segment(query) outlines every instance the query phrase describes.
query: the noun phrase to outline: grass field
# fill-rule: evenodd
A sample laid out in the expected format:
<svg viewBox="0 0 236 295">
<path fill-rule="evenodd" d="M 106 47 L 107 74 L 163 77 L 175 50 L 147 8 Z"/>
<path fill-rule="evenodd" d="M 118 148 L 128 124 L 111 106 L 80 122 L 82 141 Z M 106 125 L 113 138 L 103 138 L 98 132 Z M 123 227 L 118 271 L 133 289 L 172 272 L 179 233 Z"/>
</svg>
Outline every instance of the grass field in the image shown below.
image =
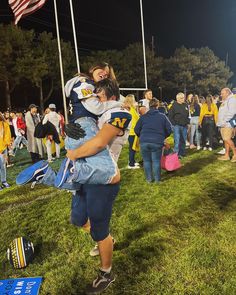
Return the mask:
<svg viewBox="0 0 236 295">
<path fill-rule="evenodd" d="M 151 294 L 197 294 L 232 295 L 236 293 L 236 163 L 217 161 L 217 155 L 212 152 L 190 152 L 183 162 L 184 166 L 175 173 L 162 172 L 162 181 L 159 185 L 146 183 L 142 169 L 132 170 L 122 169 L 121 190 L 115 203 L 111 227 L 111 231 L 117 242 L 114 253 L 113 268 L 117 278 L 116 282 L 107 290 L 106 294 L 128 294 L 132 295 Z M 73 226 L 69 223 L 71 197 L 69 193 L 40 185 L 31 190 L 30 185 L 18 187 L 13 183 L 17 174 L 30 163 L 27 153 L 21 150 L 16 158 L 16 165 L 8 170 L 8 182 L 12 184 L 11 188 L 0 192 L 0 244 L 1 278 L 44 276 L 44 281 L 40 290 L 40 295 L 58 295 L 83 294 L 87 284 L 93 281 L 100 259 L 90 257 L 88 253 L 94 244 L 88 234 Z M 11 240 L 19 236 L 25 236 L 34 243 L 36 254 L 32 264 L 22 270 L 14 270 L 6 259 L 6 251 Z M 119 166 L 124 169 L 127 165 L 127 146 L 122 153 Z M 53 167 L 58 167 L 60 162 L 55 162 Z"/>
</svg>

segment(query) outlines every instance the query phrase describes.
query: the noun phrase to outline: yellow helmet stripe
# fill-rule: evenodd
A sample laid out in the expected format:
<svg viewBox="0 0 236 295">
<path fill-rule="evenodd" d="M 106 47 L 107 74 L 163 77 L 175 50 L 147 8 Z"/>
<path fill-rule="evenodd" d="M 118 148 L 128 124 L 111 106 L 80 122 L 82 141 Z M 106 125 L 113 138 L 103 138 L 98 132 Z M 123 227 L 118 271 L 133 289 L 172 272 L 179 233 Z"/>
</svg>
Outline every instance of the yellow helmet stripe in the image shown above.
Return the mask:
<svg viewBox="0 0 236 295">
<path fill-rule="evenodd" d="M 15 267 L 18 268 L 20 267 L 19 250 L 18 252 L 18 238 L 16 238 L 15 240 L 14 238 L 13 244 L 13 246 L 14 244 L 13 249 L 15 248 L 15 254 L 16 256 L 14 260 L 15 260 L 14 263 Z M 15 263 L 18 262 L 18 264 Z M 17 258 L 17 262 L 16 260 Z"/>
<path fill-rule="evenodd" d="M 18 251 L 20 263 L 20 267 L 24 267 L 26 266 L 25 263 L 23 252 L 24 252 L 23 245 L 23 240 L 22 238 L 18 238 L 17 240 L 18 246 Z"/>
</svg>

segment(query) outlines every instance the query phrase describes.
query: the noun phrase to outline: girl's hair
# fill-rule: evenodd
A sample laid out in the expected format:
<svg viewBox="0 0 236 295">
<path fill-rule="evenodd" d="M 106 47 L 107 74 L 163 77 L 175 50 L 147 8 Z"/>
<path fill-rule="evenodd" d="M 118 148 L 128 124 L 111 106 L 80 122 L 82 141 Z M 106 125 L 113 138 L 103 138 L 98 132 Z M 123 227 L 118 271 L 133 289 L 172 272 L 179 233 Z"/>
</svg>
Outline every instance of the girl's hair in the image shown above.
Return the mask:
<svg viewBox="0 0 236 295">
<path fill-rule="evenodd" d="M 199 96 L 199 101 L 201 104 L 205 103 L 206 100 L 204 96 Z"/>
<path fill-rule="evenodd" d="M 124 103 L 128 105 L 130 107 L 135 107 L 135 102 L 136 104 L 135 97 L 133 94 L 129 94 L 125 97 L 124 102 Z"/>
<path fill-rule="evenodd" d="M 1 121 L 5 122 L 6 120 L 2 112 L 0 112 L 0 121 Z"/>
<path fill-rule="evenodd" d="M 197 96 L 196 94 L 192 96 L 190 106 L 190 111 L 193 112 L 194 112 L 194 106 L 197 104 L 199 104 L 199 99 L 198 94 Z"/>
<path fill-rule="evenodd" d="M 104 71 L 107 67 L 109 69 L 109 73 L 107 78 L 111 79 L 112 80 L 116 80 L 116 78 L 113 67 L 107 63 L 105 62 L 102 62 L 98 63 L 94 65 L 89 68 L 89 74 L 91 78 L 93 76 L 93 72 L 98 69 L 103 69 Z"/>
<path fill-rule="evenodd" d="M 149 103 L 150 110 L 151 108 L 155 108 L 159 107 L 159 100 L 155 98 L 152 98 Z"/>
<path fill-rule="evenodd" d="M 213 101 L 212 94 L 211 96 L 210 94 L 206 96 L 206 102 L 205 102 L 208 106 L 208 111 L 211 111 L 211 105 Z"/>
</svg>

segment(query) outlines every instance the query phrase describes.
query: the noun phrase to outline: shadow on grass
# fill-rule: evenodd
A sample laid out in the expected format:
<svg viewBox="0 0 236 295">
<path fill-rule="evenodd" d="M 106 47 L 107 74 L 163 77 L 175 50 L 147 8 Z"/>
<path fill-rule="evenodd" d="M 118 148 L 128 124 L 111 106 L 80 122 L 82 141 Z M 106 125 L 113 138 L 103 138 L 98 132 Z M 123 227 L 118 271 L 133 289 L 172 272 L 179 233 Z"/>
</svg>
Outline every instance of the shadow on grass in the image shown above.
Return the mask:
<svg viewBox="0 0 236 295">
<path fill-rule="evenodd" d="M 142 224 L 136 224 L 136 228 L 126 232 L 123 241 L 117 243 L 115 247 L 116 254 L 114 258 L 116 271 L 119 275 L 119 279 L 116 284 L 116 290 L 127 289 L 132 290 L 132 286 L 137 292 L 137 281 L 139 276 L 153 268 L 158 269 L 162 267 L 162 262 L 163 257 L 170 249 L 174 250 L 175 246 L 179 247 L 178 243 L 188 238 L 186 234 L 194 228 L 204 233 L 214 235 L 221 218 L 221 211 L 229 207 L 231 202 L 236 199 L 236 188 L 228 185 L 222 182 L 213 182 L 210 187 L 206 187 L 204 195 L 200 195 L 195 198 L 189 203 L 175 214 L 155 217 L 149 222 Z M 160 230 L 162 232 L 166 230 L 167 235 L 163 236 L 156 233 Z M 114 294 L 122 294 L 117 291 L 115 291 Z M 124 268 L 127 272 L 123 272 Z"/>
<path fill-rule="evenodd" d="M 10 200 L 0 205 L 0 212 L 2 212 L 9 209 L 16 208 L 20 206 L 28 205 L 36 200 L 39 201 L 40 199 L 45 200 L 54 196 L 52 196 L 48 194 L 51 188 L 49 187 L 45 187 L 40 185 L 37 187 L 37 191 L 36 189 L 31 189 L 30 185 L 22 186 L 17 186 L 17 185 L 13 188 L 9 189 L 5 189 L 0 196 L 0 198 L 4 199 L 5 198 Z M 11 198 L 12 196 L 13 200 L 12 202 Z M 30 194 L 29 192 L 30 189 Z"/>
<path fill-rule="evenodd" d="M 222 210 L 227 209 L 227 208 L 230 204 L 232 201 L 236 200 L 236 188 L 225 184 L 226 183 L 220 182 L 216 183 L 214 183 L 214 185 L 208 192 L 207 190 L 207 195 L 211 198 L 221 211 Z"/>
<path fill-rule="evenodd" d="M 53 251 L 57 248 L 57 243 L 52 241 L 50 242 L 46 242 L 42 240 L 44 239 L 39 239 L 41 240 L 38 240 L 35 247 L 34 248 L 35 252 L 35 256 L 34 263 L 37 263 L 42 264 L 43 262 L 43 261 L 47 260 L 47 258 L 51 256 Z"/>
<path fill-rule="evenodd" d="M 23 159 L 25 160 L 21 159 L 20 161 L 15 161 L 14 164 L 15 167 L 21 167 L 25 165 L 29 166 L 34 164 L 32 163 L 31 159 Z"/>
<path fill-rule="evenodd" d="M 165 180 L 166 180 L 174 176 L 180 176 L 182 177 L 197 173 L 201 170 L 203 169 L 210 164 L 211 164 L 216 160 L 216 156 L 213 154 L 212 154 L 207 157 L 205 157 L 201 159 L 194 159 L 189 162 L 183 163 L 181 168 L 180 169 L 176 171 L 168 172 L 166 171 L 163 175 L 162 179 Z"/>
</svg>

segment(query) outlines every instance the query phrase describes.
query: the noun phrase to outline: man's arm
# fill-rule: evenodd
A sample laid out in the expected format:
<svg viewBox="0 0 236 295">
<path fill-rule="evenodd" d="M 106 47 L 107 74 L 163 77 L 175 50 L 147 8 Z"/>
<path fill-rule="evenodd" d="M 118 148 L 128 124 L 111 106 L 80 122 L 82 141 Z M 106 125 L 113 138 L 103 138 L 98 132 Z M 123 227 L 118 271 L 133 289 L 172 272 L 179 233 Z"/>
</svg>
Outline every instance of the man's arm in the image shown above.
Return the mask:
<svg viewBox="0 0 236 295">
<path fill-rule="evenodd" d="M 101 115 L 106 111 L 113 108 L 117 108 L 121 107 L 122 103 L 119 101 L 115 101 L 111 100 L 104 102 L 100 102 L 98 98 L 96 97 L 93 97 L 86 99 L 83 101 L 82 102 L 83 106 L 90 112 L 96 115 Z"/>
<path fill-rule="evenodd" d="M 121 131 L 120 129 L 107 123 L 103 125 L 102 129 L 98 132 L 96 136 L 86 142 L 78 148 L 74 150 L 68 150 L 66 156 L 73 161 L 79 158 L 82 158 L 94 155 L 96 154 L 106 147 Z"/>
</svg>

